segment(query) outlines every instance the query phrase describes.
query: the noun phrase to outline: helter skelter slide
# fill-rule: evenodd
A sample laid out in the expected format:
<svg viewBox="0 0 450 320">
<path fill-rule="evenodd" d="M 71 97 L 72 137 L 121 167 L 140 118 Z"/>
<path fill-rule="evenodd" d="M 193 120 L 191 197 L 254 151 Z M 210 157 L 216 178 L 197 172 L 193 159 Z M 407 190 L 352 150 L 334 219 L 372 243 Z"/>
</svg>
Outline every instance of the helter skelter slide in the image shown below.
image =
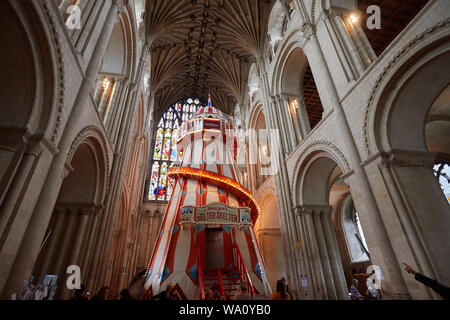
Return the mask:
<svg viewBox="0 0 450 320">
<path fill-rule="evenodd" d="M 155 245 L 145 278 L 144 287 L 144 299 L 150 299 L 171 284 L 174 292 L 174 299 L 187 300 L 203 300 L 211 289 L 219 292 L 221 296 L 230 299 L 242 281 L 247 282 L 249 292 L 254 298 L 270 295 L 271 291 L 254 232 L 253 226 L 259 215 L 260 208 L 252 194 L 237 181 L 235 166 L 236 152 L 236 141 L 233 129 L 232 118 L 211 106 L 211 100 L 209 96 L 207 107 L 199 109 L 193 118 L 181 126 L 177 146 L 180 156 L 180 166 L 169 169 L 168 176 L 173 182 L 173 193 L 165 214 Z"/>
</svg>

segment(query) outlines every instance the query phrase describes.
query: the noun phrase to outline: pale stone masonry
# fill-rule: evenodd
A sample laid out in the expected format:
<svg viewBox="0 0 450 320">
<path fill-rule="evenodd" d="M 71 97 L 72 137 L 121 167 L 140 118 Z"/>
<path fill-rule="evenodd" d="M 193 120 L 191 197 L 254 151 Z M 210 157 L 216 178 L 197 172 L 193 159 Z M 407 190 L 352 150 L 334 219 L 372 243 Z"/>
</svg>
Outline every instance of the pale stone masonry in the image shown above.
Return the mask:
<svg viewBox="0 0 450 320">
<path fill-rule="evenodd" d="M 378 57 L 361 25 L 366 21 L 348 19 L 349 8 L 342 8 L 342 1 L 285 0 L 268 1 L 246 0 L 248 7 L 233 0 L 219 6 L 217 1 L 128 0 L 77 1 L 57 0 L 0 0 L 1 75 L 0 98 L 0 298 L 5 299 L 22 290 L 24 281 L 32 275 L 40 282 L 45 274 L 59 275 L 57 298 L 66 299 L 73 293 L 65 287 L 67 265 L 80 265 L 82 281 L 92 293 L 104 285 L 109 285 L 112 300 L 151 259 L 167 203 L 148 200 L 148 184 L 158 123 L 166 108 L 180 99 L 197 94 L 205 100 L 208 90 L 212 92 L 214 106 L 234 115 L 236 128 L 277 130 L 263 150 L 250 135 L 239 140 L 247 158 L 252 152 L 268 154 L 278 173 L 265 178 L 260 174 L 261 160 L 239 168 L 240 182 L 251 190 L 260 203 L 262 214 L 254 229 L 272 288 L 278 279 L 285 276 L 295 299 L 346 299 L 352 268 L 366 270 L 369 265 L 375 266 L 384 299 L 440 299 L 404 271 L 403 263 L 444 284 L 450 286 L 450 207 L 431 168 L 437 162 L 450 164 L 450 72 L 450 1 L 430 0 Z M 323 109 L 322 119 L 316 126 L 311 126 L 303 84 L 306 69 L 310 67 Z M 67 27 L 71 4 L 79 7 L 81 13 L 79 30 Z M 367 254 L 351 252 L 362 247 L 362 237 L 367 245 Z M 345 230 L 356 230 L 359 222 L 361 230 L 352 235 Z M 253 31 L 244 33 L 242 24 Z"/>
</svg>

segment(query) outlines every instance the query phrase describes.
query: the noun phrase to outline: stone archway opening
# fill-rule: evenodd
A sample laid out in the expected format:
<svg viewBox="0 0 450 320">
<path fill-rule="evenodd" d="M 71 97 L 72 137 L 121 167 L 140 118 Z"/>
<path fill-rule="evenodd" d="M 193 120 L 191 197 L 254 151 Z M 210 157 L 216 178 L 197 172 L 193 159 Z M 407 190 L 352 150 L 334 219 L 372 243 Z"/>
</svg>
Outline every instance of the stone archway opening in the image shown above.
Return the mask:
<svg viewBox="0 0 450 320">
<path fill-rule="evenodd" d="M 296 208 L 296 213 L 299 224 L 301 239 L 301 255 L 303 259 L 301 266 L 303 282 L 303 295 L 310 299 L 338 299 L 343 300 L 348 298 L 348 288 L 344 274 L 343 263 L 345 259 L 340 251 L 335 221 L 336 212 L 340 211 L 339 200 L 349 194 L 348 187 L 341 181 L 342 170 L 335 160 L 327 152 L 317 151 L 308 156 L 302 165 L 297 184 L 298 200 L 299 204 Z"/>
<path fill-rule="evenodd" d="M 358 280 L 358 291 L 365 297 L 368 287 L 366 282 L 374 280 L 369 278 L 372 271 L 368 272 L 369 268 L 372 264 L 370 254 L 370 250 L 367 244 L 365 235 L 360 220 L 359 214 L 352 197 L 349 188 L 341 178 L 342 172 L 337 165 L 331 174 L 331 182 L 329 198 L 329 202 L 332 207 L 331 217 L 336 235 L 337 242 L 344 272 L 347 288 L 351 287 L 353 278 Z"/>
<path fill-rule="evenodd" d="M 392 245 L 400 250 L 398 258 L 430 277 L 442 283 L 450 283 L 450 273 L 446 262 L 450 257 L 448 246 L 450 239 L 450 208 L 449 203 L 433 170 L 436 164 L 449 161 L 449 94 L 450 74 L 442 74 L 442 70 L 450 69 L 450 56 L 447 37 L 433 42 L 419 52 L 407 59 L 395 72 L 380 91 L 373 122 L 377 147 L 381 151 L 379 169 L 381 177 L 385 183 L 383 193 L 387 195 L 387 201 L 381 202 L 382 211 L 398 216 L 400 221 L 389 219 L 389 232 L 396 235 L 391 240 Z M 422 287 L 417 287 L 414 279 L 405 276 L 405 282 L 412 297 L 418 299 L 428 299 L 434 297 L 433 293 Z"/>
<path fill-rule="evenodd" d="M 288 116 L 295 140 L 297 144 L 309 134 L 317 125 L 321 121 L 324 110 L 318 92 L 315 80 L 307 58 L 303 51 L 299 48 L 295 48 L 290 53 L 283 68 L 281 79 L 281 95 L 288 112 Z"/>
<path fill-rule="evenodd" d="M 276 196 L 269 193 L 264 195 L 263 196 L 260 205 L 262 209 L 261 215 L 254 227 L 255 233 L 267 272 L 269 282 L 272 288 L 276 288 L 276 282 L 283 277 L 288 278 L 288 267 L 284 247 L 284 242 L 282 237 Z"/>
<path fill-rule="evenodd" d="M 433 167 L 433 171 L 441 187 L 443 192 L 449 203 L 450 203 L 450 85 L 448 85 L 439 95 L 432 104 L 425 121 L 425 141 L 428 150 L 436 154 L 436 159 Z"/>
<path fill-rule="evenodd" d="M 94 259 L 94 243 L 97 236 L 99 218 L 105 185 L 105 167 L 103 163 L 102 155 L 98 153 L 96 142 L 89 138 L 79 145 L 72 158 L 70 164 L 66 165 L 67 175 L 63 181 L 55 206 L 32 273 L 33 281 L 37 284 L 56 284 L 51 295 L 53 299 L 67 299 L 71 291 L 67 286 L 67 279 L 75 272 L 67 273 L 68 266 L 75 266 L 80 268 L 81 283 L 88 285 L 90 281 L 91 263 Z"/>
</svg>

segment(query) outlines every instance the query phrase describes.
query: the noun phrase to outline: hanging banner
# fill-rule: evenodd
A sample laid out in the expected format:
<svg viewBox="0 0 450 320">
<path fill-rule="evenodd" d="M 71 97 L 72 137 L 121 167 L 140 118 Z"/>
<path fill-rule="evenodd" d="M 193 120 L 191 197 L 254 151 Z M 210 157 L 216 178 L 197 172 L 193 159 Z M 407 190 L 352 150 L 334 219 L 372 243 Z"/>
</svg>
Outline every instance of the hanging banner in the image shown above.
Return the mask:
<svg viewBox="0 0 450 320">
<path fill-rule="evenodd" d="M 221 203 L 215 203 L 207 206 L 200 207 L 186 206 L 181 208 L 181 224 L 188 223 L 194 224 L 217 225 L 251 225 L 250 208 L 244 207 L 230 207 Z"/>
</svg>

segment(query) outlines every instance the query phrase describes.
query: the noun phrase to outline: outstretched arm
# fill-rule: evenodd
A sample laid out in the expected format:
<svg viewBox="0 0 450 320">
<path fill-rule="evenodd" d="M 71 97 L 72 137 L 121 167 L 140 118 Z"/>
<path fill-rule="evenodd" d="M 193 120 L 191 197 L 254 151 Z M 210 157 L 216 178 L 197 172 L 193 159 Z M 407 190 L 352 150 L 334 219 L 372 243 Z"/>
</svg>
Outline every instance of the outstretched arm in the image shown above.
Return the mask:
<svg viewBox="0 0 450 320">
<path fill-rule="evenodd" d="M 435 280 L 431 279 L 420 273 L 419 273 L 406 264 L 403 264 L 406 266 L 405 269 L 408 273 L 413 274 L 415 275 L 415 279 L 423 284 L 428 287 L 432 289 L 437 293 L 443 298 L 447 300 L 450 300 L 450 288 L 445 286 L 441 284 Z"/>
</svg>

